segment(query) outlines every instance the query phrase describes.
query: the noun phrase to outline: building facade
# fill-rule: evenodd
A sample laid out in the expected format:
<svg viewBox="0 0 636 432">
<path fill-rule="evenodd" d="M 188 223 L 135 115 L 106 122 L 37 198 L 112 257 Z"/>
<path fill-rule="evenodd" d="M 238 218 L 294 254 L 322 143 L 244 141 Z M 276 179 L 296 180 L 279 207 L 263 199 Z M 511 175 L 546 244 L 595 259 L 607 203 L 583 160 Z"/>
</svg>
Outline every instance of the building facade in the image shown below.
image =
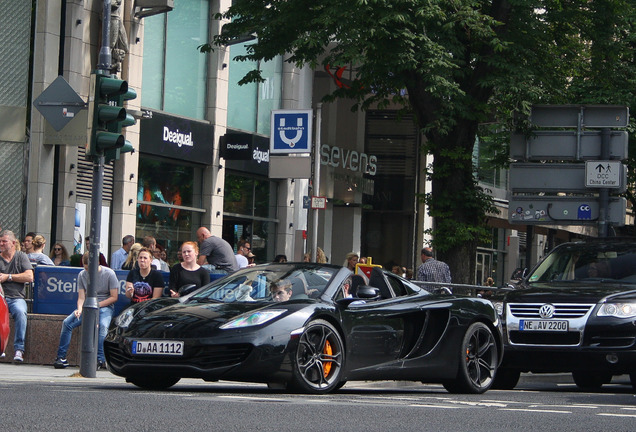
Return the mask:
<svg viewBox="0 0 636 432">
<path fill-rule="evenodd" d="M 421 170 L 432 161 L 419 151 L 422 138 L 410 117 L 397 118 L 396 110 L 351 111 L 351 102 L 343 100 L 321 105 L 320 146 L 313 159 L 321 168 L 320 184 L 314 185 L 309 178 L 270 178 L 270 112 L 281 109 L 313 109 L 338 84 L 330 70 L 299 69 L 279 58 L 258 65 L 233 60 L 245 51 L 247 42 L 219 48 L 205 55 L 196 49 L 221 31 L 222 23 L 213 17 L 230 6 L 232 0 L 193 0 L 174 2 L 174 8 L 145 9 L 142 1 L 112 1 L 115 6 L 110 18 L 121 22 L 117 49 L 126 50 L 118 75 L 139 95 L 126 106 L 138 118 L 137 124 L 126 128 L 126 137 L 137 150 L 106 166 L 102 204 L 101 251 L 108 257 L 121 246 L 121 237 L 132 233 L 138 238 L 152 234 L 168 252 L 170 261 L 176 260 L 176 250 L 183 241 L 196 239 L 196 229 L 203 225 L 235 246 L 239 239 L 249 240 L 258 263 L 271 261 L 277 253 L 300 261 L 317 226 L 317 242 L 332 263 L 341 264 L 349 251 L 373 257 L 375 263 L 416 269 L 419 264 L 419 249 L 427 243 L 423 233 L 432 223 L 420 198 L 428 186 Z M 60 75 L 83 101 L 88 99 L 91 72 L 95 70 L 101 46 L 102 0 L 0 0 L 3 39 L 0 61 L 6 74 L 0 77 L 0 163 L 2 167 L 0 225 L 22 236 L 30 230 L 45 235 L 49 246 L 61 241 L 69 251 L 83 252 L 85 236 L 89 234 L 93 164 L 85 159 L 86 109 L 71 116 L 59 106 L 57 115 L 69 116 L 67 125 L 57 131 L 33 103 Z M 524 236 L 507 223 L 506 172 L 494 170 L 483 178 L 503 213 L 491 216 L 492 241 L 479 249 L 475 283 L 493 275 L 498 284 L 506 281 L 514 268 L 525 265 Z M 528 241 L 534 245 L 535 261 L 549 244 L 569 235 L 565 229 L 537 230 Z M 261 68 L 265 82 L 241 86 L 237 83 L 253 67 Z M 309 196 L 327 197 L 326 209 L 314 212 L 309 207 Z M 589 234 L 582 230 L 571 235 Z"/>
</svg>

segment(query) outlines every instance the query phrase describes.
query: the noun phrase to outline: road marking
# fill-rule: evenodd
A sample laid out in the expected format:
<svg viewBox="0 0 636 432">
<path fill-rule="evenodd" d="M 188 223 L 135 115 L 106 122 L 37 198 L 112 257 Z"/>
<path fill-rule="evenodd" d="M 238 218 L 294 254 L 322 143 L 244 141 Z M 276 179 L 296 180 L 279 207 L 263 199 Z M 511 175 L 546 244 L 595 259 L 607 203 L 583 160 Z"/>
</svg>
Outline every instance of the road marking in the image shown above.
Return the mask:
<svg viewBox="0 0 636 432">
<path fill-rule="evenodd" d="M 406 406 L 420 408 L 432 408 L 451 409 L 461 409 L 461 407 L 453 406 L 434 405 L 422 404 L 410 404 Z"/>
<path fill-rule="evenodd" d="M 596 415 L 602 416 L 619 417 L 623 417 L 636 418 L 636 414 L 621 414 L 615 413 L 617 414 L 607 413 L 599 413 Z"/>
<path fill-rule="evenodd" d="M 512 408 L 502 408 L 499 410 L 504 411 L 517 411 L 528 412 L 549 413 L 555 413 L 572 414 L 572 412 L 570 411 L 551 410 L 539 409 L 534 409 Z"/>
</svg>

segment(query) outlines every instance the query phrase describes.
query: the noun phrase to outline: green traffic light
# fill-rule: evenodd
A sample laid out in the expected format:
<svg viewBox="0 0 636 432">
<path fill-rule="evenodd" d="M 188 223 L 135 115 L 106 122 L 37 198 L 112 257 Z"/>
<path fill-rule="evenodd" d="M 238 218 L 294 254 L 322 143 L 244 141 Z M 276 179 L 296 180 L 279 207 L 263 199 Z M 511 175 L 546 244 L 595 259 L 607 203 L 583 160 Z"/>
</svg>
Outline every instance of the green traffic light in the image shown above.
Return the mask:
<svg viewBox="0 0 636 432">
<path fill-rule="evenodd" d="M 126 141 L 123 135 L 115 133 L 99 131 L 96 134 L 95 140 L 96 146 L 99 151 L 106 151 L 112 149 L 118 149 L 124 146 Z"/>
<path fill-rule="evenodd" d="M 135 91 L 129 87 L 126 81 L 108 77 L 100 74 L 92 74 L 91 79 L 91 101 L 89 105 L 89 127 L 90 135 L 86 150 L 87 157 L 94 157 L 103 153 L 107 161 L 119 159 L 120 153 L 134 151 L 132 146 L 121 133 L 123 127 L 135 125 L 136 121 L 132 115 L 128 114 L 123 106 L 125 101 L 134 99 L 138 96 Z"/>
<path fill-rule="evenodd" d="M 125 121 L 127 118 L 127 114 L 125 109 L 121 107 L 108 105 L 104 105 L 100 104 L 98 107 L 97 121 L 100 123 L 106 123 L 114 121 Z"/>
<path fill-rule="evenodd" d="M 112 78 L 104 77 L 100 77 L 98 86 L 99 90 L 99 94 L 103 97 L 109 97 L 126 94 L 129 90 L 127 81 L 120 80 Z"/>
</svg>

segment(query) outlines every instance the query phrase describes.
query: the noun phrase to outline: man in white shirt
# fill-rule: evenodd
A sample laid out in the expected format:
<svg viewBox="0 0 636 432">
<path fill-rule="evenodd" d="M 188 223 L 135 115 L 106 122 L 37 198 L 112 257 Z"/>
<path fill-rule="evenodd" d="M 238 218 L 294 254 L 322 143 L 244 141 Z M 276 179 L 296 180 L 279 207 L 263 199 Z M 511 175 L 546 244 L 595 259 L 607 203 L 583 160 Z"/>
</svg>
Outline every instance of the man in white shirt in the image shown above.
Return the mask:
<svg viewBox="0 0 636 432">
<path fill-rule="evenodd" d="M 249 263 L 247 257 L 251 250 L 251 244 L 245 240 L 240 240 L 237 245 L 237 253 L 235 256 L 239 269 L 248 267 Z"/>
</svg>

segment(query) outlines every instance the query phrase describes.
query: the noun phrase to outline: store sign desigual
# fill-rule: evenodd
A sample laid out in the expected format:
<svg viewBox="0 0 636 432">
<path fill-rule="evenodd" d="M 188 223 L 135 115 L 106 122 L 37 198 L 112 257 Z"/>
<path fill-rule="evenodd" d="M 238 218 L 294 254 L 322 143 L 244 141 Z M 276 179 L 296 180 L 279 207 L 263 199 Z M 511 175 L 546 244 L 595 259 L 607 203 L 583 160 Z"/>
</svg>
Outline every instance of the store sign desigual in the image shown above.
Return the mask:
<svg viewBox="0 0 636 432">
<path fill-rule="evenodd" d="M 213 164 L 213 127 L 210 123 L 168 115 L 160 112 L 152 111 L 152 118 L 144 118 L 140 123 L 140 152 L 153 154 L 174 159 L 207 164 Z"/>
</svg>

